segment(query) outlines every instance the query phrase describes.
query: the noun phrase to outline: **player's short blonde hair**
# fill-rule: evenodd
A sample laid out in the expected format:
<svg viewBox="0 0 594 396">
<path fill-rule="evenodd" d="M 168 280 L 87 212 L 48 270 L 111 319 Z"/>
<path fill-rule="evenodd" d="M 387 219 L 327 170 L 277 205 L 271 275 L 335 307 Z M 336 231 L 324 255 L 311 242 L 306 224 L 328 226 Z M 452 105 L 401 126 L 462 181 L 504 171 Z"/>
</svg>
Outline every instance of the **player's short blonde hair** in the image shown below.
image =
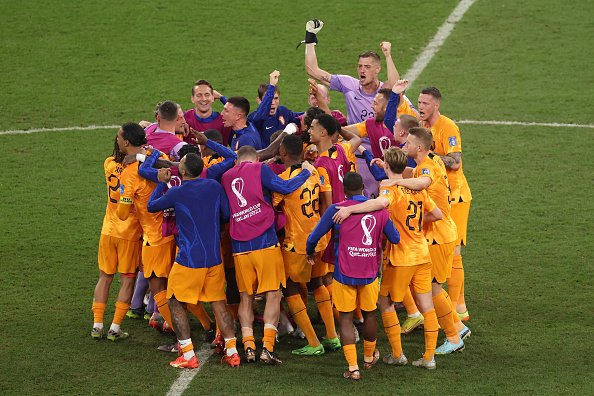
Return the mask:
<svg viewBox="0 0 594 396">
<path fill-rule="evenodd" d="M 410 129 L 409 134 L 415 137 L 422 146 L 428 151 L 430 150 L 433 144 L 433 136 L 431 130 L 427 128 L 421 127 L 415 127 Z"/>
<path fill-rule="evenodd" d="M 398 147 L 393 146 L 384 152 L 384 161 L 388 166 L 391 171 L 396 174 L 402 174 L 406 167 L 408 162 L 408 158 L 407 153 Z"/>
</svg>

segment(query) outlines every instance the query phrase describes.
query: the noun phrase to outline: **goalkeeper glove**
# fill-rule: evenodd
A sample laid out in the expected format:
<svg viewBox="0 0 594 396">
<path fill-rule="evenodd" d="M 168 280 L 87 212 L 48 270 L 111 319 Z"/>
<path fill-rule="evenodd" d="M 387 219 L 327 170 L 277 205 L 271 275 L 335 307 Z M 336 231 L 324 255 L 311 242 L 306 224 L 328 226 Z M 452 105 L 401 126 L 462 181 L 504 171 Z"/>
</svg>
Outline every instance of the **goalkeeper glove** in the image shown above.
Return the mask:
<svg viewBox="0 0 594 396">
<path fill-rule="evenodd" d="M 306 24 L 306 35 L 305 40 L 300 42 L 297 47 L 304 43 L 308 44 L 312 43 L 317 44 L 317 38 L 316 34 L 320 31 L 323 26 L 323 22 L 317 19 L 311 19 Z"/>
</svg>

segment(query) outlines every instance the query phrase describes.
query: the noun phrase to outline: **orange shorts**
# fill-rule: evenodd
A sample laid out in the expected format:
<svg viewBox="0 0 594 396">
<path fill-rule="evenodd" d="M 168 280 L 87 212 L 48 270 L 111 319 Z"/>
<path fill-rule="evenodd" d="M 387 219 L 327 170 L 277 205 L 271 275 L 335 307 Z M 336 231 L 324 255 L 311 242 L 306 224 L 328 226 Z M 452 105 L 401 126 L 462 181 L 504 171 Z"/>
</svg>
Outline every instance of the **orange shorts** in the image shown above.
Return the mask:
<svg viewBox="0 0 594 396">
<path fill-rule="evenodd" d="M 167 278 L 174 262 L 176 257 L 176 245 L 175 238 L 165 243 L 157 246 L 148 246 L 146 245 L 142 247 L 142 254 L 143 270 L 145 278 L 149 278 L 153 273 L 156 277 Z"/>
<path fill-rule="evenodd" d="M 235 266 L 233 258 L 232 249 L 232 243 L 229 231 L 229 227 L 227 223 L 221 235 L 221 251 L 223 263 L 225 268 L 234 268 Z"/>
<path fill-rule="evenodd" d="M 280 286 L 286 287 L 286 281 L 283 258 L 281 251 L 279 244 L 265 249 L 236 254 L 233 255 L 235 264 L 237 285 L 240 292 L 245 292 L 249 295 L 278 290 Z"/>
<path fill-rule="evenodd" d="M 323 252 L 318 252 L 316 256 L 316 263 L 312 266 L 307 261 L 307 255 L 289 251 L 282 249 L 283 258 L 286 277 L 296 283 L 307 283 L 313 278 L 324 276 L 327 272 L 327 263 L 324 263 L 321 258 Z"/>
<path fill-rule="evenodd" d="M 457 227 L 458 232 L 458 236 L 457 245 L 466 245 L 467 233 L 467 223 L 469 214 L 470 202 L 462 202 L 456 203 L 451 205 L 451 216 Z"/>
<path fill-rule="evenodd" d="M 431 258 L 432 270 L 431 268 L 432 277 L 440 284 L 446 283 L 447 279 L 451 277 L 454 253 L 457 241 L 454 241 L 446 244 L 432 244 L 428 245 Z"/>
<path fill-rule="evenodd" d="M 345 285 L 333 279 L 332 288 L 333 288 L 332 301 L 339 312 L 352 312 L 359 306 L 361 310 L 368 312 L 374 311 L 377 307 L 379 283 L 377 277 L 372 283 L 365 285 Z"/>
<path fill-rule="evenodd" d="M 115 274 L 116 269 L 121 273 L 126 274 L 135 273 L 141 264 L 142 240 L 135 241 L 131 241 L 107 235 L 101 234 L 99 243 L 98 256 L 98 261 L 99 269 L 105 273 L 111 275 Z"/>
<path fill-rule="evenodd" d="M 311 272 L 311 278 L 315 278 L 324 276 L 325 275 L 329 272 L 328 269 L 329 264 L 323 262 L 322 257 L 323 252 L 319 252 L 317 258 L 316 257 L 316 262 L 313 266 Z"/>
<path fill-rule="evenodd" d="M 334 264 L 325 263 L 327 264 L 327 273 L 333 273 L 334 271 Z"/>
<path fill-rule="evenodd" d="M 174 296 L 178 301 L 186 303 L 196 304 L 200 301 L 206 302 L 221 301 L 225 300 L 225 279 L 224 266 L 221 264 L 211 267 L 201 268 L 189 268 L 177 263 L 174 263 L 169 275 L 167 290 L 167 298 Z"/>
<path fill-rule="evenodd" d="M 400 266 L 386 265 L 383 269 L 381 288 L 379 293 L 383 296 L 389 296 L 395 302 L 399 302 L 403 301 L 405 294 L 411 283 L 414 291 L 419 294 L 430 292 L 432 290 L 431 279 L 432 281 L 431 270 L 432 264 L 429 262 L 427 263 L 411 266 Z"/>
</svg>

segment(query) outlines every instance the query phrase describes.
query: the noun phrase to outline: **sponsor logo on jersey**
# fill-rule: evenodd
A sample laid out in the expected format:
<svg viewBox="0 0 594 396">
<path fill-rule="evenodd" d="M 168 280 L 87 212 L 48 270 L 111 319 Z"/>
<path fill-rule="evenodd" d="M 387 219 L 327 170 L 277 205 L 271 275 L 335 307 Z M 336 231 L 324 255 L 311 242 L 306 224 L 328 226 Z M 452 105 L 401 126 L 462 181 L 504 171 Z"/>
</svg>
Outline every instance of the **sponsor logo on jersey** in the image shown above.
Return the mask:
<svg viewBox="0 0 594 396">
<path fill-rule="evenodd" d="M 457 145 L 457 138 L 454 136 L 450 137 L 449 138 L 449 143 L 450 147 L 458 146 Z"/>
</svg>

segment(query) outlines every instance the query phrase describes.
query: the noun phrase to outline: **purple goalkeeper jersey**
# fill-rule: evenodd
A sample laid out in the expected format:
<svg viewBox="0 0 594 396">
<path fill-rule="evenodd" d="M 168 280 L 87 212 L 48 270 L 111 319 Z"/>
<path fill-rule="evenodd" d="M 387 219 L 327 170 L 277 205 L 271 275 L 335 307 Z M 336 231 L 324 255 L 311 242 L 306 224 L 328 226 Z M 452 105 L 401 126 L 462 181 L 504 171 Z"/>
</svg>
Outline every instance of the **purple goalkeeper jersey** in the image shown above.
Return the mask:
<svg viewBox="0 0 594 396">
<path fill-rule="evenodd" d="M 368 118 L 375 116 L 375 114 L 371 108 L 371 105 L 377 93 L 383 87 L 383 82 L 380 82 L 377 91 L 371 94 L 367 94 L 362 91 L 362 87 L 359 80 L 353 77 L 345 75 L 332 75 L 331 78 L 330 89 L 344 94 L 347 107 L 347 121 L 349 125 L 363 122 Z"/>
</svg>

